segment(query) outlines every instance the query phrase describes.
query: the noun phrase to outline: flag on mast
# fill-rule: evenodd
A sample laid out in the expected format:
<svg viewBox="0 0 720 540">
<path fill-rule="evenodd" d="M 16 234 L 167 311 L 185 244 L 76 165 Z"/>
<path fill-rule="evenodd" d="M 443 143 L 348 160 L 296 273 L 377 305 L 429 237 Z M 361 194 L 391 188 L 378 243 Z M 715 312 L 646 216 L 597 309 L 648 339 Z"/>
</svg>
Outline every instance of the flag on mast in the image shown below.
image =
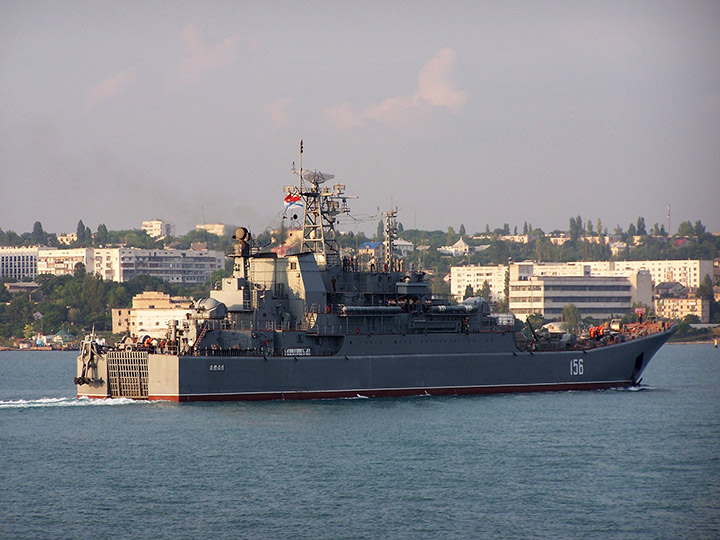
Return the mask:
<svg viewBox="0 0 720 540">
<path fill-rule="evenodd" d="M 295 207 L 302 207 L 303 205 L 301 197 L 299 194 L 294 194 L 290 193 L 286 195 L 284 200 L 285 206 L 285 212 L 287 212 L 290 208 Z"/>
</svg>

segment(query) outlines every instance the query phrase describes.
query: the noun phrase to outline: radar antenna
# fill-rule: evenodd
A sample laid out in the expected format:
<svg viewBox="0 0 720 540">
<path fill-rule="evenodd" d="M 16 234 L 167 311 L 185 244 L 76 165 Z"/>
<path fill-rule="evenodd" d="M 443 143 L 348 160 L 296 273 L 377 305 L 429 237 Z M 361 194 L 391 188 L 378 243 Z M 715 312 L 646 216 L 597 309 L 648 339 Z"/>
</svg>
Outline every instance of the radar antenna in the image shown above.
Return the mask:
<svg viewBox="0 0 720 540">
<path fill-rule="evenodd" d="M 293 166 L 293 173 L 299 176 L 299 186 L 285 186 L 284 192 L 290 195 L 301 197 L 304 208 L 303 232 L 301 248 L 301 252 L 307 252 L 314 253 L 318 266 L 322 269 L 340 265 L 340 259 L 335 230 L 336 216 L 342 213 L 350 213 L 346 202 L 349 197 L 345 195 L 345 184 L 336 183 L 332 187 L 322 186 L 326 182 L 333 179 L 334 175 L 316 171 L 304 171 L 302 166 L 303 144 L 301 139 L 300 146 L 299 171 Z"/>
</svg>

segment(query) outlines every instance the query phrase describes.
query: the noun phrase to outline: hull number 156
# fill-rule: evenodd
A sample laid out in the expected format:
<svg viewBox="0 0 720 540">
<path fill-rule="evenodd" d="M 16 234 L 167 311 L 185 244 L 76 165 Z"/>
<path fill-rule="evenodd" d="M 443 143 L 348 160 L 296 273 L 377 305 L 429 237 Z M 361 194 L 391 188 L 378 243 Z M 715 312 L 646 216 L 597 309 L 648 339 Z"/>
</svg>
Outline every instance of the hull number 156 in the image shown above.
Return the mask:
<svg viewBox="0 0 720 540">
<path fill-rule="evenodd" d="M 576 376 L 583 375 L 584 372 L 583 359 L 572 359 L 570 363 L 570 375 Z"/>
</svg>

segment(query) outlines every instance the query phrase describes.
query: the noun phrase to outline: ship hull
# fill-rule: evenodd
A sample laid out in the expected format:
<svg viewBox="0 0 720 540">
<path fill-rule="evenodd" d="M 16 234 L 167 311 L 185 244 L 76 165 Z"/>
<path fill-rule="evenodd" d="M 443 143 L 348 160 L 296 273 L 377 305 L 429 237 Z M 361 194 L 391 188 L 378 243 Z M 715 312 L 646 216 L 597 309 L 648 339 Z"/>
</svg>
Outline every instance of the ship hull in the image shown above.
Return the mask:
<svg viewBox="0 0 720 540">
<path fill-rule="evenodd" d="M 334 356 L 184 356 L 161 354 L 146 354 L 146 382 L 134 385 L 137 389 L 129 393 L 122 388 L 79 386 L 77 395 L 91 397 L 135 397 L 143 399 L 176 401 L 277 400 L 411 396 L 581 390 L 627 387 L 636 384 L 651 358 L 673 333 L 674 329 L 618 344 L 591 349 L 527 352 L 515 351 L 511 333 L 468 336 L 460 340 L 455 335 L 451 346 L 443 336 L 355 336 Z M 112 366 L 104 366 L 106 379 L 113 381 Z M 108 356 L 134 355 L 137 359 L 138 353 L 115 352 Z M 425 350 L 422 354 L 408 354 L 402 350 Z M 126 377 L 131 385 L 135 384 L 133 377 Z M 351 354 L 359 349 L 367 354 Z"/>
</svg>

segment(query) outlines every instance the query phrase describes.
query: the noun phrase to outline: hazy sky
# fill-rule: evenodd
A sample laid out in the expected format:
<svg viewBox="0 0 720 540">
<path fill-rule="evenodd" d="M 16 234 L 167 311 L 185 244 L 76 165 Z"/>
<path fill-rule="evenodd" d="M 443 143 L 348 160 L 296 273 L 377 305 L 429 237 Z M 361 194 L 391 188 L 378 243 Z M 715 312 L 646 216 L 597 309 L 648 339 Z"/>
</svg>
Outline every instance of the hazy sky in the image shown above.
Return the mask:
<svg viewBox="0 0 720 540">
<path fill-rule="evenodd" d="M 602 222 L 611 231 L 643 216 L 648 226 L 666 221 L 666 206 L 671 203 L 673 233 L 681 221 L 701 219 L 710 231 L 720 232 L 720 1 L 534 1 L 228 2 L 6 1 L 0 3 L 0 229 L 26 232 L 39 219 L 48 232 L 74 232 L 79 218 L 94 231 L 103 222 L 112 230 L 139 227 L 143 219 L 172 220 L 181 234 L 205 221 L 249 226 L 256 233 L 277 222 L 282 209 L 282 186 L 296 182 L 290 167 L 304 138 L 304 167 L 331 173 L 360 199 L 350 201 L 358 229 L 375 232 L 376 212 L 397 205 L 404 228 L 444 229 L 464 225 L 468 232 L 528 222 L 547 231 L 567 228 L 571 215 Z"/>
</svg>

